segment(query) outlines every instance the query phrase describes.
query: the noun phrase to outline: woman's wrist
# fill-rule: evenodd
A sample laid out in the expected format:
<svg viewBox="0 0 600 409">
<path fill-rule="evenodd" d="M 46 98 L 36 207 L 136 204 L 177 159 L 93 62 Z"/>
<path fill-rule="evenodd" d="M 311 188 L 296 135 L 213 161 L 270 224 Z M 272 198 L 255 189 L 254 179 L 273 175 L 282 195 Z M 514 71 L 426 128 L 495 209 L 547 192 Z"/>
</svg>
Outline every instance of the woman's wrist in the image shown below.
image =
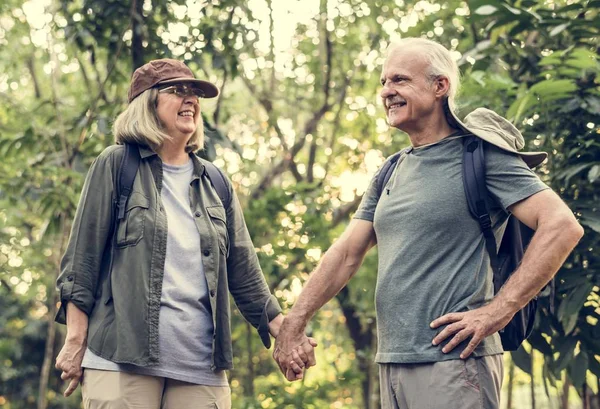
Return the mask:
<svg viewBox="0 0 600 409">
<path fill-rule="evenodd" d="M 277 338 L 282 322 L 283 324 L 284 318 L 283 314 L 278 314 L 274 319 L 269 322 L 269 331 L 271 335 L 275 338 Z"/>
</svg>

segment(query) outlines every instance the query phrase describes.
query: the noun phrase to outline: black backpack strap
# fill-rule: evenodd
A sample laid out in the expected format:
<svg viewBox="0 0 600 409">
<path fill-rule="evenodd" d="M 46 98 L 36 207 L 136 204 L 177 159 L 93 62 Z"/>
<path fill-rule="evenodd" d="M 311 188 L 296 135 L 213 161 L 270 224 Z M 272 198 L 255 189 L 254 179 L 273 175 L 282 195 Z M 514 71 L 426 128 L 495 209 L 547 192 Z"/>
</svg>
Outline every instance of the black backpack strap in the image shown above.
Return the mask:
<svg viewBox="0 0 600 409">
<path fill-rule="evenodd" d="M 488 193 L 485 180 L 485 164 L 484 145 L 482 140 L 473 135 L 464 138 L 464 143 L 462 167 L 463 181 L 464 189 L 470 212 L 478 222 L 485 239 L 486 248 L 489 255 L 492 268 L 496 275 L 499 269 L 497 251 L 497 246 L 488 209 L 487 202 Z"/>
<path fill-rule="evenodd" d="M 221 170 L 212 163 L 208 161 L 203 161 L 207 173 L 209 178 L 219 197 L 223 205 L 226 209 L 230 206 L 231 202 L 231 194 L 227 180 L 225 176 Z"/>
<path fill-rule="evenodd" d="M 406 148 L 402 150 L 389 157 L 383 164 L 377 178 L 377 187 L 378 197 L 381 197 L 384 188 L 387 184 L 396 167 L 401 156 L 408 152 L 410 148 Z"/>
<path fill-rule="evenodd" d="M 117 191 L 117 222 L 125 217 L 124 216 L 128 199 L 132 191 L 133 184 L 140 164 L 140 153 L 137 145 L 126 143 L 124 143 L 125 153 L 123 154 L 119 168 Z"/>
</svg>

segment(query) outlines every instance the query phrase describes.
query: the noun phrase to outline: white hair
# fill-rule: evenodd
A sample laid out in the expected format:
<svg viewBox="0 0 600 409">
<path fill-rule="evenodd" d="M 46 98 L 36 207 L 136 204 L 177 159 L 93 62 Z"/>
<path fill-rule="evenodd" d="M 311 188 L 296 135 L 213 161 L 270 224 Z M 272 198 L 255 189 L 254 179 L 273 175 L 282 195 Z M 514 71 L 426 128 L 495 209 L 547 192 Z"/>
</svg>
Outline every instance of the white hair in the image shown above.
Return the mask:
<svg viewBox="0 0 600 409">
<path fill-rule="evenodd" d="M 448 50 L 443 45 L 428 39 L 408 37 L 393 43 L 388 49 L 388 56 L 392 54 L 395 50 L 406 48 L 414 48 L 416 52 L 426 58 L 429 64 L 428 75 L 432 80 L 440 76 L 447 77 L 449 84 L 449 88 L 446 95 L 449 107 L 452 111 L 456 111 L 456 96 L 460 87 L 460 73 L 456 62 Z"/>
</svg>

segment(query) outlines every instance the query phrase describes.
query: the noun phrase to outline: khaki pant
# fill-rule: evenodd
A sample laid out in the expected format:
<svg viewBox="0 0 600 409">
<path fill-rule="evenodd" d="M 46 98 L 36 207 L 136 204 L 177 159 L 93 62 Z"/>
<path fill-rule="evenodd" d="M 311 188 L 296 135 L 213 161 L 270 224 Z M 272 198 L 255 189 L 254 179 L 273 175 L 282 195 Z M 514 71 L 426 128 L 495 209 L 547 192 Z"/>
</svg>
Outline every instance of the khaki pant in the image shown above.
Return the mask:
<svg viewBox="0 0 600 409">
<path fill-rule="evenodd" d="M 229 386 L 219 387 L 193 384 L 166 378 L 133 374 L 122 372 L 85 369 L 83 378 L 82 389 L 84 409 L 231 409 L 231 392 Z"/>
<path fill-rule="evenodd" d="M 503 375 L 503 358 L 501 354 L 491 356 L 443 361 L 439 362 L 422 364 L 380 364 L 380 388 L 382 409 L 496 409 L 500 407 L 500 393 Z"/>
</svg>

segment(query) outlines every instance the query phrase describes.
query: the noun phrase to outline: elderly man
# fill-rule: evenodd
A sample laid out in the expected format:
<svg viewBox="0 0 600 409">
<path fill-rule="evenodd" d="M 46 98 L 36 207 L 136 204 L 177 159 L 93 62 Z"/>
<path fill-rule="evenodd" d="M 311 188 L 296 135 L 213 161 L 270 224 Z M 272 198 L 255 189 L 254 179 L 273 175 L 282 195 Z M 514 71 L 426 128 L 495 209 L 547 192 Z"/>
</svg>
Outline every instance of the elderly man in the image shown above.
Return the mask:
<svg viewBox="0 0 600 409">
<path fill-rule="evenodd" d="M 567 206 L 526 166 L 540 163 L 546 156 L 542 153 L 517 152 L 516 146 L 522 145 L 522 135 L 507 121 L 488 109 L 475 110 L 469 122 L 462 123 L 454 114 L 454 100 L 459 84 L 458 68 L 446 48 L 429 40 L 408 38 L 390 48 L 381 76 L 381 96 L 390 125 L 407 133 L 412 146 L 405 151 L 380 196 L 377 173 L 363 198 L 359 209 L 343 234 L 326 253 L 281 327 L 274 354 L 283 370 L 299 372 L 304 362 L 313 359 L 306 351 L 305 327 L 317 310 L 340 291 L 357 271 L 368 249 L 378 244 L 379 264 L 375 300 L 378 323 L 378 351 L 375 359 L 380 366 L 382 408 L 498 408 L 502 378 L 502 346 L 498 333 L 552 278 L 583 234 L 582 229 Z M 471 134 L 482 138 L 485 149 L 485 178 L 488 192 L 495 202 L 490 211 L 493 233 L 501 238 L 509 213 L 536 232 L 520 265 L 498 293 L 494 294 L 490 257 L 479 223 L 470 215 L 462 179 L 463 138 Z"/>
</svg>

